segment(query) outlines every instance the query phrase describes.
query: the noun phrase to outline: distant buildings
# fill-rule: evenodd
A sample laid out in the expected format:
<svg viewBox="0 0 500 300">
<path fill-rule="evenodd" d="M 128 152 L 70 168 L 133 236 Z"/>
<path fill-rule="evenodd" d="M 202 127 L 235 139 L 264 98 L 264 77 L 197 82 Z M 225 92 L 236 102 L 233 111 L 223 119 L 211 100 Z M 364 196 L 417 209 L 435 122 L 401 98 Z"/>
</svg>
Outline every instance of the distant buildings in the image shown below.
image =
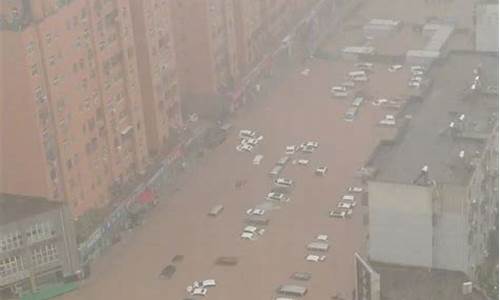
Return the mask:
<svg viewBox="0 0 500 300">
<path fill-rule="evenodd" d="M 474 91 L 469 84 L 463 85 L 463 81 L 473 83 L 477 74 L 472 71 L 479 65 L 483 66 L 480 72 L 486 78 L 486 69 L 493 68 L 499 64 L 496 57 L 462 56 L 450 54 L 448 61 L 433 71 L 437 84 L 428 99 L 421 103 L 410 103 L 402 114 L 411 114 L 411 120 L 406 128 L 407 132 L 397 140 L 381 144 L 368 164 L 377 174 L 368 184 L 369 212 L 369 259 L 380 263 L 464 272 L 469 278 L 475 278 L 480 266 L 488 255 L 489 236 L 494 228 L 498 205 L 498 117 L 495 113 L 498 109 L 498 98 Z"/>
<path fill-rule="evenodd" d="M 499 20 L 498 1 L 484 1 L 476 4 L 475 7 L 474 21 L 475 39 L 475 48 L 477 51 L 488 52 L 498 52 L 498 45 L 499 41 L 498 38 L 499 34 L 498 30 L 499 26 L 498 21 Z"/>
<path fill-rule="evenodd" d="M 62 281 L 66 277 L 75 275 L 80 268 L 79 255 L 77 250 L 71 213 L 65 204 L 49 201 L 43 198 L 4 194 L 0 194 L 0 298 L 7 297 L 21 291 L 29 291 L 48 284 Z"/>
</svg>

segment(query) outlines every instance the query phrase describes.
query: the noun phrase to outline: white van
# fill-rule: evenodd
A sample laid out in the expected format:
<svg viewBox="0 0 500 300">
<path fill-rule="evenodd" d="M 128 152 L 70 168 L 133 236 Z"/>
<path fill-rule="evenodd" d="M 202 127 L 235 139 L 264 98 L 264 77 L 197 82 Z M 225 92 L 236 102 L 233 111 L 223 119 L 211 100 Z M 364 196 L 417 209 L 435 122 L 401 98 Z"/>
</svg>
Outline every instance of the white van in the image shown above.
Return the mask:
<svg viewBox="0 0 500 300">
<path fill-rule="evenodd" d="M 312 242 L 307 245 L 307 249 L 313 251 L 319 251 L 324 252 L 328 251 L 329 247 L 329 244 L 324 242 Z"/>
<path fill-rule="evenodd" d="M 224 207 L 223 205 L 215 205 L 215 206 L 211 208 L 208 214 L 209 216 L 213 216 L 214 217 L 218 215 L 223 211 Z"/>
<path fill-rule="evenodd" d="M 301 286 L 293 285 L 282 285 L 278 288 L 277 292 L 280 294 L 288 295 L 290 296 L 301 297 L 306 295 L 307 293 L 307 288 Z"/>
</svg>

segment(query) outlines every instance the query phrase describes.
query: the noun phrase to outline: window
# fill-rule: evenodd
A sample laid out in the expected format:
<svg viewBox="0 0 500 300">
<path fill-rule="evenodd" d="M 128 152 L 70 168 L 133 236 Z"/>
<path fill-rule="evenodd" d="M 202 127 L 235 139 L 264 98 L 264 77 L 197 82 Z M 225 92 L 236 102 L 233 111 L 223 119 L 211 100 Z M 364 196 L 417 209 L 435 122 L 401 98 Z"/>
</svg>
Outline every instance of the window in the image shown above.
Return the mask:
<svg viewBox="0 0 500 300">
<path fill-rule="evenodd" d="M 22 235 L 20 232 L 16 231 L 6 235 L 0 236 L 0 253 L 20 248 L 22 245 Z"/>
<path fill-rule="evenodd" d="M 5 277 L 23 270 L 24 268 L 21 256 L 11 256 L 13 257 L 8 257 L 1 260 L 0 261 L 0 278 Z"/>
<path fill-rule="evenodd" d="M 53 229 L 51 224 L 48 222 L 44 222 L 42 223 L 38 223 L 31 226 L 26 232 L 28 243 L 32 243 L 45 240 L 55 235 L 55 233 Z"/>
<path fill-rule="evenodd" d="M 57 249 L 55 244 L 48 244 L 43 246 L 33 249 L 32 258 L 33 263 L 38 266 L 48 264 L 58 260 Z"/>
</svg>

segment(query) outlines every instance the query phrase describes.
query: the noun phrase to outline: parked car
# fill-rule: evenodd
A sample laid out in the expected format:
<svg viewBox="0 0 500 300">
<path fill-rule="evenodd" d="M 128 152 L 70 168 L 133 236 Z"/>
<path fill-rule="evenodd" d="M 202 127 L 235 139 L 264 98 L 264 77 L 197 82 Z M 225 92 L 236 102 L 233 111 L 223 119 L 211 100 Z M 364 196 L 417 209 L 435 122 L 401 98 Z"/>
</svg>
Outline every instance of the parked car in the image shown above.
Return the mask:
<svg viewBox="0 0 500 300">
<path fill-rule="evenodd" d="M 351 203 L 340 201 L 337 206 L 339 208 L 348 209 L 352 209 L 353 207 L 353 205 Z"/>
<path fill-rule="evenodd" d="M 249 130 L 240 130 L 239 135 L 238 135 L 240 139 L 242 139 L 255 138 L 257 134 L 255 131 Z"/>
<path fill-rule="evenodd" d="M 325 260 L 326 258 L 326 256 L 322 255 L 316 255 L 311 254 L 307 255 L 305 259 L 307 260 L 305 261 L 316 262 L 321 262 Z"/>
<path fill-rule="evenodd" d="M 287 161 L 288 162 L 290 158 L 289 156 L 284 156 L 280 158 L 276 164 L 282 166 L 286 165 Z"/>
<path fill-rule="evenodd" d="M 390 72 L 395 72 L 401 69 L 402 69 L 403 66 L 401 65 L 393 65 L 389 67 L 388 70 Z"/>
<path fill-rule="evenodd" d="M 213 279 L 209 279 L 202 281 L 202 286 L 205 288 L 215 287 L 216 285 L 216 281 Z"/>
<path fill-rule="evenodd" d="M 351 89 L 355 87 L 355 82 L 351 81 L 346 81 L 342 83 L 341 86 L 343 86 L 347 88 L 350 88 Z"/>
<path fill-rule="evenodd" d="M 298 161 L 297 159 L 297 164 L 300 165 L 304 165 L 304 166 L 309 164 L 309 160 L 305 159 L 299 159 Z"/>
<path fill-rule="evenodd" d="M 289 199 L 285 194 L 281 193 L 271 192 L 272 193 L 268 193 L 267 197 L 266 195 L 266 200 L 275 201 L 288 202 L 289 200 Z"/>
<path fill-rule="evenodd" d="M 248 152 L 252 152 L 253 150 L 253 146 L 249 144 L 239 144 L 238 146 L 237 144 L 236 150 L 240 152 L 244 152 L 242 151 Z"/>
<path fill-rule="evenodd" d="M 347 87 L 342 85 L 338 86 L 333 86 L 331 89 L 331 93 L 342 92 L 347 92 Z"/>
<path fill-rule="evenodd" d="M 356 205 L 356 203 L 354 195 L 348 194 L 347 195 L 343 195 L 341 199 L 342 202 L 348 203 L 353 207 L 357 206 Z"/>
<path fill-rule="evenodd" d="M 355 66 L 357 69 L 365 71 L 373 71 L 373 67 L 374 67 L 373 63 L 363 62 L 359 62 L 361 63 L 356 63 Z"/>
<path fill-rule="evenodd" d="M 298 148 L 294 145 L 289 145 L 291 146 L 286 146 L 286 151 L 284 152 L 288 155 L 292 155 L 295 154 L 295 153 L 297 149 Z"/>
<path fill-rule="evenodd" d="M 277 178 L 274 182 L 274 184 L 278 186 L 289 187 L 293 185 L 293 180 L 280 177 L 281 178 Z"/>
<path fill-rule="evenodd" d="M 261 216 L 265 214 L 265 210 L 263 209 L 254 208 L 252 209 L 248 209 L 246 212 L 246 214 L 250 216 L 255 215 Z"/>
<path fill-rule="evenodd" d="M 315 170 L 315 174 L 319 176 L 325 176 L 328 170 L 329 169 L 325 166 L 321 167 L 319 167 Z"/>
<path fill-rule="evenodd" d="M 358 193 L 359 193 L 363 192 L 363 188 L 362 187 L 354 186 L 350 186 L 346 188 L 347 192 Z"/>
<path fill-rule="evenodd" d="M 343 219 L 351 216 L 352 214 L 352 209 L 337 208 L 332 210 L 331 210 L 329 214 L 330 217 L 339 218 Z"/>
<path fill-rule="evenodd" d="M 263 155 L 259 155 L 261 154 L 257 155 L 256 155 L 253 160 L 253 164 L 256 165 L 260 165 L 261 162 L 263 158 Z"/>
</svg>

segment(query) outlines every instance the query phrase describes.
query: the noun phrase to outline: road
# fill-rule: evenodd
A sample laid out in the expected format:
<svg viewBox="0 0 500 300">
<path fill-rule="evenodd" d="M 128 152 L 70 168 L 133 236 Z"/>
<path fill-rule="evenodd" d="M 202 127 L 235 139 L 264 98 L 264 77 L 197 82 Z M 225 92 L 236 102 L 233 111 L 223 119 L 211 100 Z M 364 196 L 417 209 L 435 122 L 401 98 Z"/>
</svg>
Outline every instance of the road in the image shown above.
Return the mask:
<svg viewBox="0 0 500 300">
<path fill-rule="evenodd" d="M 379 129 L 375 125 L 385 113 L 379 108 L 365 102 L 355 121 L 350 123 L 343 120 L 343 115 L 352 99 L 344 100 L 331 99 L 329 92 L 331 85 L 342 83 L 347 72 L 352 71 L 354 62 L 339 61 L 311 60 L 306 67 L 311 69 L 309 76 L 300 75 L 300 70 L 293 71 L 265 96 L 244 107 L 232 121 L 235 129 L 224 143 L 209 153 L 192 169 L 180 179 L 179 191 L 168 199 L 164 199 L 142 226 L 136 229 L 96 261 L 91 278 L 82 285 L 80 289 L 60 298 L 70 300 L 104 299 L 109 300 L 163 299 L 183 299 L 187 297 L 185 288 L 194 281 L 212 278 L 217 280 L 217 286 L 209 290 L 205 299 L 272 299 L 279 284 L 293 283 L 306 286 L 309 293 L 302 299 L 328 299 L 338 291 L 349 299 L 354 286 L 353 253 L 357 251 L 363 253 L 366 234 L 362 219 L 366 207 L 359 205 L 355 208 L 353 218 L 344 220 L 329 218 L 328 211 L 334 207 L 348 185 L 357 184 L 354 174 L 364 163 L 378 142 Z M 240 240 L 246 210 L 265 202 L 264 198 L 273 186 L 267 173 L 284 153 L 285 145 L 302 143 L 309 140 L 318 141 L 320 146 L 316 152 L 298 157 L 308 157 L 311 161 L 309 166 L 287 165 L 282 175 L 297 182 L 289 202 L 265 214 L 271 221 L 262 237 L 254 241 Z M 387 66 L 376 65 L 375 72 L 362 90 L 373 98 L 393 98 L 406 94 L 407 69 L 394 73 L 387 72 Z M 318 263 L 306 262 L 304 258 L 308 253 L 305 246 L 319 234 L 328 234 L 331 246 L 325 261 Z M 256 130 L 265 137 L 252 154 L 236 152 L 237 132 L 240 128 Z M 183 255 L 184 259 L 176 264 L 177 270 L 170 280 L 157 278 L 160 272 L 177 255 Z M 240 259 L 236 266 L 216 266 L 213 261 L 220 256 L 236 256 Z M 311 272 L 312 278 L 307 282 L 292 281 L 289 276 L 295 272 Z M 208 217 L 207 213 L 214 204 L 224 204 L 224 211 L 216 218 Z M 324 177 L 314 176 L 316 166 L 327 166 L 330 172 Z M 265 155 L 260 165 L 251 165 L 255 154 Z M 246 184 L 239 189 L 234 188 L 236 180 L 246 180 Z M 369 5 L 366 13 L 376 14 L 378 6 Z M 349 45 L 349 39 L 344 37 L 341 45 Z M 392 18 L 403 8 L 399 4 Z M 386 14 L 373 17 L 391 17 Z"/>
</svg>

